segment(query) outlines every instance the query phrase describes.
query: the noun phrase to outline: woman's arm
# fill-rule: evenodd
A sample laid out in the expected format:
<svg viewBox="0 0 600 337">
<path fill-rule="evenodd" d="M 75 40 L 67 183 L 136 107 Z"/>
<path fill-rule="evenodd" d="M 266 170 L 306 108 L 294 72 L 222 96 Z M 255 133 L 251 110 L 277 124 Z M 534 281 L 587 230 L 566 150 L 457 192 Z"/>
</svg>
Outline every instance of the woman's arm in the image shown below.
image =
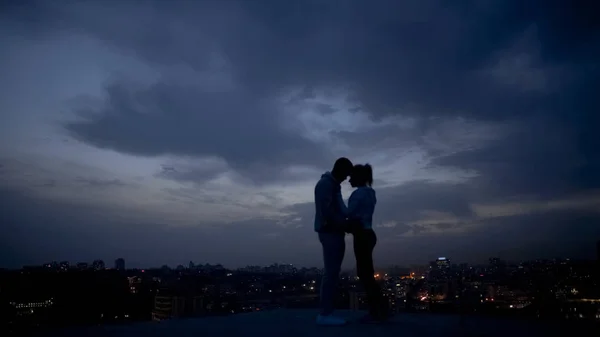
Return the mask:
<svg viewBox="0 0 600 337">
<path fill-rule="evenodd" d="M 360 192 L 360 189 L 356 189 L 351 195 L 348 201 L 348 218 L 346 228 L 347 226 L 346 233 L 354 233 L 358 229 L 362 227 L 360 212 L 361 204 L 363 200 L 363 193 Z"/>
<path fill-rule="evenodd" d="M 361 201 L 362 197 L 362 194 L 360 189 L 356 189 L 351 195 L 348 201 L 348 218 L 349 220 L 356 219 L 358 216 Z"/>
</svg>

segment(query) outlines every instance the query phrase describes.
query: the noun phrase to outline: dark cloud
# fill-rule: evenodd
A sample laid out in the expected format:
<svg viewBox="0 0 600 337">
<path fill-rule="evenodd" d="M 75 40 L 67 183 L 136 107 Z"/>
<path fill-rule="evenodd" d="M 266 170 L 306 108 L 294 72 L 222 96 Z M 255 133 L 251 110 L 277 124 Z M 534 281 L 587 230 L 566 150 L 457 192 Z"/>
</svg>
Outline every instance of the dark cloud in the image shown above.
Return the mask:
<svg viewBox="0 0 600 337">
<path fill-rule="evenodd" d="M 206 92 L 192 88 L 159 83 L 147 88 L 136 88 L 117 81 L 106 88 L 108 98 L 104 104 L 98 107 L 98 112 L 83 120 L 71 122 L 65 126 L 72 136 L 101 148 L 108 148 L 130 154 L 152 156 L 170 154 L 186 156 L 216 156 L 224 158 L 233 168 L 242 171 L 252 179 L 269 180 L 280 170 L 290 165 L 322 165 L 327 153 L 325 149 L 299 136 L 287 132 L 280 127 L 276 107 L 244 92 Z"/>
<path fill-rule="evenodd" d="M 125 2 L 109 7 L 91 1 L 66 6 L 43 3 L 35 13 L 20 13 L 26 17 L 44 17 L 44 23 L 66 31 L 70 30 L 89 34 L 155 64 L 188 66 L 198 71 L 209 69 L 215 51 L 225 59 L 242 91 L 229 94 L 202 94 L 164 84 L 153 87 L 144 95 L 154 107 L 158 106 L 163 113 L 140 116 L 118 83 L 109 91 L 112 114 L 88 122 L 68 125 L 73 134 L 92 144 L 138 154 L 174 153 L 201 154 L 217 152 L 236 164 L 257 158 L 272 160 L 287 152 L 282 150 L 309 147 L 303 141 L 288 137 L 263 122 L 272 120 L 273 107 L 263 107 L 265 99 L 287 87 L 302 87 L 308 96 L 313 89 L 342 86 L 352 88 L 356 99 L 368 113 L 377 116 L 399 113 L 425 115 L 456 115 L 478 119 L 505 119 L 538 113 L 559 115 L 574 128 L 582 127 L 570 115 L 583 115 L 592 110 L 589 84 L 598 78 L 598 25 L 591 17 L 595 3 L 581 0 L 565 4 L 559 1 L 507 1 L 500 3 L 470 1 L 453 4 L 434 0 L 411 3 L 384 0 L 375 2 L 347 1 L 342 6 L 313 1 L 291 2 L 181 2 L 182 7 L 157 1 L 141 4 Z M 509 87 L 484 74 L 503 58 L 529 59 L 524 68 L 504 69 L 501 76 L 515 79 Z M 540 71 L 551 90 L 522 91 L 517 80 L 530 71 Z M 134 127 L 144 131 L 130 140 Z M 104 21 L 105 15 L 113 18 L 110 26 Z M 140 20 L 130 20 L 131 13 L 136 13 Z M 245 125 L 244 130 L 238 130 L 233 125 Z M 332 108 L 325 105 L 320 110 L 327 112 Z M 573 103 L 581 107 L 573 112 Z M 299 156 L 295 152 L 284 159 Z M 189 128 L 197 129 L 194 137 Z M 270 142 L 276 137 L 282 141 Z"/>
<path fill-rule="evenodd" d="M 264 106 L 265 99 L 289 86 L 304 88 L 304 96 L 310 96 L 313 89 L 344 86 L 354 89 L 356 100 L 374 117 L 402 112 L 419 116 L 446 115 L 469 117 L 478 120 L 502 120 L 534 115 L 550 115 L 575 132 L 570 137 L 580 137 L 579 149 L 591 166 L 582 169 L 580 174 L 593 176 L 599 162 L 589 143 L 594 141 L 589 125 L 599 121 L 590 114 L 598 106 L 590 89 L 598 80 L 598 26 L 590 15 L 596 5 L 590 1 L 562 2 L 533 2 L 509 1 L 498 3 L 471 1 L 452 4 L 441 1 L 425 1 L 416 3 L 347 1 L 341 6 L 314 1 L 292 2 L 181 2 L 184 7 L 176 9 L 161 2 L 149 2 L 139 6 L 128 2 L 110 8 L 85 2 L 68 8 L 46 5 L 46 11 L 62 21 L 61 29 L 79 29 L 156 64 L 184 64 L 201 71 L 210 66 L 212 52 L 217 51 L 227 62 L 235 80 L 240 82 L 241 92 L 202 94 L 188 88 L 160 84 L 138 94 L 143 109 L 134 108 L 135 99 L 125 93 L 132 90 L 117 83 L 108 89 L 109 102 L 102 115 L 92 120 L 67 126 L 74 136 L 92 144 L 130 153 L 148 155 L 167 153 L 199 155 L 212 154 L 223 156 L 237 168 L 255 165 L 258 171 L 265 170 L 259 163 L 270 162 L 275 166 L 293 163 L 324 164 L 311 144 L 285 133 L 272 125 L 278 107 Z M 542 73 L 543 89 L 522 91 L 519 81 L 530 72 Z M 516 68 L 501 69 L 501 75 L 514 85 L 508 85 L 493 78 L 487 71 L 506 58 L 509 65 L 516 63 Z M 114 17 L 114 24 L 108 25 L 93 11 L 84 11 L 88 5 Z M 128 13 L 139 12 L 143 20 L 130 21 Z M 325 113 L 333 111 L 330 105 L 321 105 L 318 110 Z M 540 141 L 539 148 L 550 146 Z M 160 113 L 145 113 L 153 109 Z M 529 60 L 524 66 L 520 60 Z"/>
<path fill-rule="evenodd" d="M 125 2 L 109 7 L 92 1 L 66 5 L 41 2 L 35 12 L 19 12 L 27 18 L 43 18 L 42 22 L 60 29 L 84 32 L 155 63 L 166 64 L 185 64 L 198 69 L 206 69 L 213 51 L 220 51 L 232 66 L 235 76 L 256 95 L 271 94 L 288 85 L 316 88 L 327 86 L 349 85 L 357 90 L 357 98 L 369 107 L 368 111 L 375 114 L 395 113 L 400 108 L 413 104 L 424 108 L 424 112 L 435 114 L 449 113 L 474 116 L 478 118 L 505 117 L 551 107 L 562 100 L 553 93 L 525 93 L 498 84 L 488 78 L 478 76 L 478 71 L 491 65 L 500 54 L 515 45 L 530 30 L 535 31 L 520 52 L 531 52 L 534 58 L 533 69 L 561 69 L 551 80 L 574 78 L 563 86 L 571 94 L 582 88 L 581 82 L 597 73 L 597 57 L 598 26 L 591 14 L 598 4 L 582 0 L 566 3 L 559 1 L 505 1 L 501 3 L 473 1 L 450 3 L 439 0 L 408 2 L 383 0 L 378 2 L 347 1 L 342 4 L 325 4 L 318 1 L 262 2 L 227 1 L 180 2 L 181 7 L 155 0 L 143 4 Z M 112 17 L 111 25 L 106 24 L 104 14 Z M 130 20 L 131 13 L 136 13 L 140 20 Z"/>
<path fill-rule="evenodd" d="M 94 187 L 122 187 L 130 185 L 118 179 L 104 179 L 88 178 L 80 177 L 76 179 L 76 182 L 87 186 Z M 51 186 L 55 186 L 56 182 L 51 180 Z"/>
<path fill-rule="evenodd" d="M 352 149 L 362 149 L 367 148 L 374 152 L 378 149 L 401 148 L 408 148 L 418 144 L 419 139 L 423 136 L 425 130 L 414 128 L 403 127 L 395 123 L 373 127 L 367 130 L 354 132 L 348 131 L 335 131 L 331 133 L 341 139 Z"/>
<path fill-rule="evenodd" d="M 200 183 L 208 181 L 217 177 L 219 173 L 223 172 L 224 169 L 208 165 L 203 167 L 187 168 L 179 168 L 175 165 L 162 165 L 161 170 L 156 175 L 160 177 L 177 181 Z"/>
<path fill-rule="evenodd" d="M 320 1 L 187 1 L 154 1 L 122 1 L 108 6 L 99 0 L 70 3 L 39 1 L 2 3 L 3 31 L 31 39 L 53 37 L 58 34 L 94 37 L 112 50 L 135 57 L 168 74 L 176 66 L 184 70 L 149 86 L 118 77 L 106 86 L 104 100 L 82 100 L 86 107 L 75 110 L 80 119 L 63 125 L 71 136 L 93 146 L 141 156 L 218 157 L 255 184 L 298 177 L 286 169 L 292 165 L 330 167 L 330 151 L 281 127 L 282 106 L 273 99 L 293 89 L 301 91 L 295 100 L 317 97 L 319 93 L 338 88 L 350 89 L 352 102 L 378 122 L 396 114 L 415 119 L 416 127 L 409 130 L 392 125 L 360 132 L 331 132 L 351 146 L 397 155 L 414 145 L 427 154 L 431 169 L 456 168 L 477 172 L 477 177 L 455 184 L 418 181 L 378 190 L 377 222 L 395 222 L 397 226 L 379 228 L 381 243 L 377 251 L 384 262 L 423 261 L 423 256 L 451 255 L 460 260 L 504 252 L 508 257 L 559 254 L 587 245 L 582 237 L 598 236 L 595 213 L 564 211 L 480 220 L 472 212 L 473 203 L 499 203 L 520 197 L 530 200 L 554 200 L 600 187 L 599 102 L 594 87 L 600 87 L 600 22 L 594 17 L 599 5 L 592 0 L 476 1 L 449 2 L 441 0 L 402 2 L 393 0 L 328 2 Z M 161 225 L 129 225 L 94 219 L 95 209 L 76 210 L 10 194 L 2 197 L 10 206 L 1 210 L 11 236 L 4 240 L 9 253 L 22 252 L 25 261 L 72 255 L 92 259 L 109 251 L 141 261 L 184 261 L 199 255 L 198 260 L 230 263 L 254 260 L 269 262 L 273 257 L 294 259 L 293 254 L 306 254 L 303 261 L 318 260 L 318 247 L 306 250 L 302 242 L 311 242 L 312 203 L 290 207 L 305 227 L 278 227 L 272 220 L 257 220 L 215 228 L 173 228 Z M 441 149 L 427 143 L 426 134 L 436 131 L 441 121 L 458 118 L 478 122 L 511 124 L 493 141 L 480 145 L 478 139 L 456 149 Z M 201 182 L 221 172 L 221 168 L 167 164 L 157 175 L 180 181 Z M 458 222 L 425 223 L 423 216 L 430 210 L 461 218 Z M 336 108 L 326 102 L 314 105 L 321 117 L 334 113 Z M 216 69 L 207 86 L 194 81 Z M 118 184 L 119 180 L 109 181 L 86 181 L 92 186 Z M 453 229 L 476 225 L 475 229 L 457 235 Z M 449 235 L 425 235 L 446 230 Z M 81 227 L 70 227 L 70 223 L 86 223 Z"/>
<path fill-rule="evenodd" d="M 447 213 L 457 217 L 468 217 L 472 215 L 472 211 L 470 207 L 469 202 L 472 198 L 464 184 L 446 183 L 433 183 L 425 181 L 416 181 L 403 184 L 397 187 L 380 189 L 377 190 L 378 204 L 377 206 L 378 216 L 382 221 L 415 222 L 423 217 L 422 211 L 435 211 Z M 381 218 L 384 214 L 387 218 Z"/>
<path fill-rule="evenodd" d="M 559 121 L 549 121 L 543 115 L 524 123 L 503 137 L 483 147 L 437 157 L 432 160 L 430 167 L 453 167 L 468 170 L 473 170 L 479 174 L 469 182 L 469 187 L 476 192 L 479 200 L 496 200 L 517 195 L 522 196 L 534 196 L 544 199 L 558 198 L 586 190 L 598 189 L 599 185 L 600 171 L 590 172 L 598 164 L 589 160 L 590 153 L 588 149 L 580 147 L 577 141 L 577 134 L 579 130 L 561 125 Z M 588 175 L 582 175 L 582 171 L 590 171 Z"/>
</svg>

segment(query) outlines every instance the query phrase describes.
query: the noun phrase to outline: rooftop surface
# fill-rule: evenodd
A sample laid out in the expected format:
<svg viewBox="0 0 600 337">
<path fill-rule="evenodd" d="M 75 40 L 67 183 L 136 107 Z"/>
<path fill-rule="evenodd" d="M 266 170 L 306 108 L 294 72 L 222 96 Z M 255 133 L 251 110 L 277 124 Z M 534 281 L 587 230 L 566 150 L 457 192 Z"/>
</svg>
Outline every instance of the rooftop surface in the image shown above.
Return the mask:
<svg viewBox="0 0 600 337">
<path fill-rule="evenodd" d="M 244 337 L 267 336 L 300 337 L 308 336 L 317 337 L 325 336 L 360 337 L 400 336 L 404 337 L 473 336 L 518 336 L 598 336 L 591 328 L 579 325 L 577 329 L 558 323 L 520 320 L 516 319 L 472 316 L 466 317 L 465 324 L 461 326 L 458 315 L 417 314 L 406 313 L 398 314 L 388 323 L 376 325 L 365 325 L 357 323 L 351 323 L 343 327 L 320 327 L 315 325 L 314 320 L 317 310 L 305 310 L 279 309 L 277 310 L 227 316 L 169 320 L 160 322 L 148 322 L 125 325 L 101 326 L 83 329 L 69 329 L 62 332 L 55 332 L 51 336 L 70 337 L 80 336 L 101 337 L 156 337 L 175 336 L 180 337 L 195 336 L 211 337 L 236 336 Z M 355 321 L 363 313 L 354 311 L 338 311 L 339 315 Z"/>
</svg>

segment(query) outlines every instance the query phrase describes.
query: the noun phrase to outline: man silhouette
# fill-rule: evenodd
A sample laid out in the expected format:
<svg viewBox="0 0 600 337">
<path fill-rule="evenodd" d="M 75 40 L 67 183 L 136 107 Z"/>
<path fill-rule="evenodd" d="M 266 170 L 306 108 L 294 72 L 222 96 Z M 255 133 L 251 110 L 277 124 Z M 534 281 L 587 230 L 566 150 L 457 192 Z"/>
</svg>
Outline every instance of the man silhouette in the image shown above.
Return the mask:
<svg viewBox="0 0 600 337">
<path fill-rule="evenodd" d="M 320 292 L 321 312 L 317 317 L 317 325 L 343 325 L 347 323 L 344 319 L 332 315 L 334 308 L 334 304 L 339 278 L 340 271 L 345 252 L 345 233 L 347 210 L 341 195 L 341 183 L 352 173 L 353 165 L 349 159 L 343 157 L 337 159 L 332 170 L 323 174 L 315 187 L 315 213 L 314 229 L 318 236 L 323 248 L 324 270 Z"/>
</svg>

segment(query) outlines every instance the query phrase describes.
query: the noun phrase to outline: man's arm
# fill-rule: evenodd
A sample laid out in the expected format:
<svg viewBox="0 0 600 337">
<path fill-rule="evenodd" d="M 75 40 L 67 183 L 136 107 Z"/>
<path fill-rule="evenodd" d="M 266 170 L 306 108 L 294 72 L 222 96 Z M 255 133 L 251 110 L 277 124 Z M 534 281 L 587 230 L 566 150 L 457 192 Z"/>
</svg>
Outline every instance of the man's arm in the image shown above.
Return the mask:
<svg viewBox="0 0 600 337">
<path fill-rule="evenodd" d="M 348 208 L 345 203 L 342 196 L 341 189 L 339 189 L 336 196 L 338 204 L 338 209 L 340 213 L 341 217 L 346 218 L 348 217 Z"/>
<path fill-rule="evenodd" d="M 337 221 L 334 207 L 333 202 L 333 186 L 329 183 L 325 181 L 319 181 L 315 188 L 315 201 L 325 222 L 333 224 Z"/>
</svg>

